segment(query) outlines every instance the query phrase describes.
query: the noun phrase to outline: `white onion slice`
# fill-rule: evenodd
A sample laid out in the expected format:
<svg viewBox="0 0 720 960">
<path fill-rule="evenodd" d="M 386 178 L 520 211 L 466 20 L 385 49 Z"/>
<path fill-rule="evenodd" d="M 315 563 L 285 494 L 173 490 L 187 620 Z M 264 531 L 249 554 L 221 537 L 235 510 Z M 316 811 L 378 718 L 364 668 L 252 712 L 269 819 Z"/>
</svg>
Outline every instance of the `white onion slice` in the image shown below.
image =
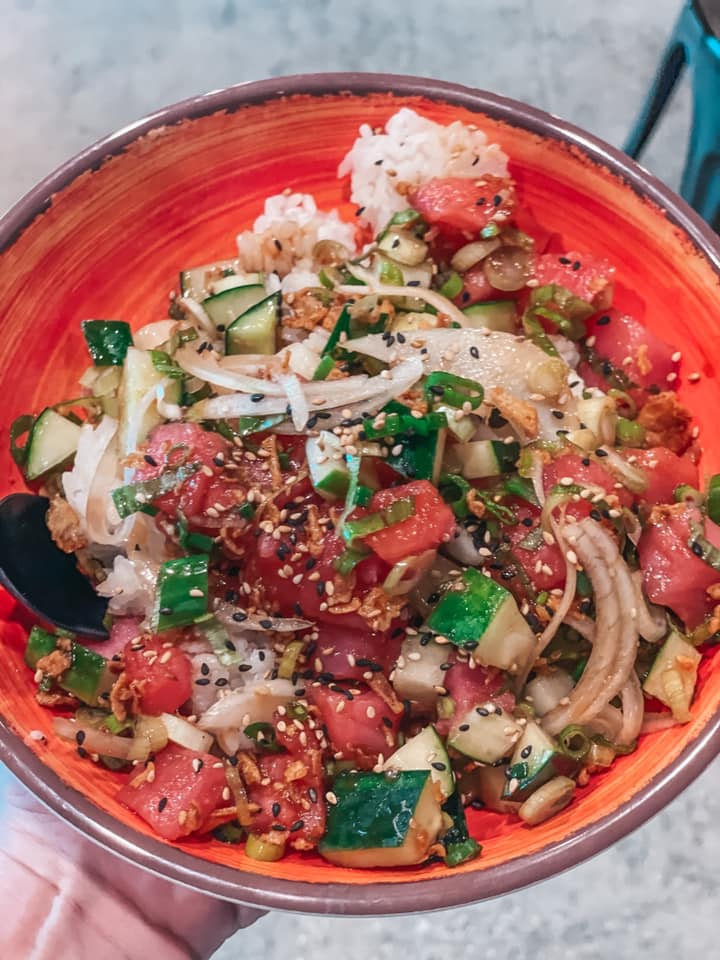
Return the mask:
<svg viewBox="0 0 720 960">
<path fill-rule="evenodd" d="M 160 718 L 166 728 L 168 740 L 188 749 L 203 752 L 207 752 L 213 744 L 213 735 L 201 729 L 179 716 L 166 713 L 161 713 Z"/>
<path fill-rule="evenodd" d="M 215 606 L 215 613 L 218 619 L 226 626 L 243 630 L 262 632 L 292 632 L 305 630 L 313 626 L 315 622 L 299 618 L 263 617 L 256 614 L 247 613 L 239 607 L 227 603 L 221 602 Z M 240 622 L 233 620 L 233 614 L 242 612 L 244 619 Z"/>
<path fill-rule="evenodd" d="M 288 402 L 294 427 L 299 432 L 305 429 L 309 419 L 310 411 L 308 400 L 304 392 L 297 376 L 293 374 L 279 375 L 277 379 L 280 386 L 284 389 Z"/>
<path fill-rule="evenodd" d="M 205 351 L 200 355 L 192 345 L 186 345 L 176 352 L 174 358 L 183 370 L 210 384 L 250 394 L 261 394 L 271 397 L 279 397 L 285 393 L 280 385 L 271 381 L 249 376 L 227 368 L 220 364 L 214 351 Z"/>
<path fill-rule="evenodd" d="M 198 323 L 200 327 L 209 337 L 213 338 L 217 336 L 217 331 L 214 324 L 200 303 L 190 297 L 187 296 L 178 298 L 176 302 L 189 311 Z"/>
</svg>

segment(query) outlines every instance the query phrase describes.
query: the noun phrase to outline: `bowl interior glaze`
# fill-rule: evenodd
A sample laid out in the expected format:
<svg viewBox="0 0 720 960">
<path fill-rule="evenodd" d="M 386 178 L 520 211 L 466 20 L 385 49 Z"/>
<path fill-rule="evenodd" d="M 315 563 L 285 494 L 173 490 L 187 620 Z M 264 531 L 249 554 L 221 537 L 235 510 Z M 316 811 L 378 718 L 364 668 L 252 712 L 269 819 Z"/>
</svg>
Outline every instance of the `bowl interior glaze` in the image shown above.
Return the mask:
<svg viewBox="0 0 720 960">
<path fill-rule="evenodd" d="M 720 337 L 719 252 L 710 234 L 688 208 L 630 161 L 577 130 L 520 105 L 450 85 L 409 79 L 348 76 L 292 79 L 238 87 L 175 107 L 91 149 L 42 184 L 0 224 L 2 437 L 16 415 L 77 394 L 76 379 L 87 363 L 78 321 L 92 317 L 122 318 L 137 326 L 162 317 L 179 268 L 233 255 L 235 233 L 251 224 L 267 195 L 290 189 L 314 194 L 321 208 L 336 207 L 351 218 L 347 184 L 334 178 L 337 165 L 362 123 L 379 125 L 404 104 L 441 123 L 458 120 L 477 124 L 510 155 L 521 199 L 543 226 L 562 235 L 566 248 L 603 255 L 617 265 L 617 302 L 683 351 L 680 397 L 695 413 L 705 443 L 704 472 L 720 471 L 720 444 L 715 443 L 714 421 L 720 401 L 716 367 Z M 514 889 L 563 869 L 600 850 L 655 812 L 690 781 L 719 749 L 720 672 L 711 656 L 704 661 L 691 723 L 644 738 L 637 752 L 618 761 L 610 773 L 594 777 L 568 810 L 533 830 L 491 813 L 470 812 L 471 828 L 484 845 L 482 858 L 449 872 L 441 865 L 392 871 L 342 870 L 311 855 L 292 855 L 273 865 L 250 860 L 237 848 L 200 840 L 169 845 L 151 835 L 143 823 L 114 800 L 118 776 L 79 758 L 71 747 L 52 738 L 45 744 L 27 738 L 32 729 L 51 734 L 51 713 L 34 703 L 31 675 L 21 660 L 28 621 L 5 595 L 0 600 L 4 668 L 0 675 L 0 756 L 43 799 L 87 833 L 118 852 L 161 873 L 213 893 L 259 905 L 328 913 L 398 913 L 470 902 Z M 0 496 L 24 488 L 4 441 L 0 445 Z M 686 374 L 698 369 L 701 382 L 689 385 Z"/>
</svg>

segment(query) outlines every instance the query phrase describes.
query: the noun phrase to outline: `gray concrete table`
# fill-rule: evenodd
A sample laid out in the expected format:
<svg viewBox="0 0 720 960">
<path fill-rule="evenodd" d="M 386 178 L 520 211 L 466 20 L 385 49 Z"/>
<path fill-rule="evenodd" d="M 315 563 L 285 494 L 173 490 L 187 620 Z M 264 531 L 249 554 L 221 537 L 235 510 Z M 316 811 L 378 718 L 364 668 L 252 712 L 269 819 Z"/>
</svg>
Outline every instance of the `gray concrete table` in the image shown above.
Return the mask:
<svg viewBox="0 0 720 960">
<path fill-rule="evenodd" d="M 160 105 L 206 90 L 264 76 L 319 70 L 377 70 L 433 76 L 491 90 L 533 103 L 575 122 L 616 144 L 623 141 L 677 11 L 680 0 L 588 0 L 575 4 L 558 0 L 413 0 L 308 0 L 304 3 L 168 0 L 161 3 L 138 0 L 0 0 L 0 211 L 8 206 L 45 174 L 88 143 Z M 718 955 L 717 917 L 720 851 L 720 766 L 716 765 L 652 822 L 599 857 L 565 875 L 499 901 L 437 915 L 380 920 L 343 920 L 277 915 L 236 936 L 217 953 L 216 960 L 244 957 L 280 960 L 340 956 L 345 960 L 383 960 L 410 955 L 420 960 L 532 958 L 536 960 L 678 959 Z M 646 157 L 646 165 L 673 186 L 679 181 L 689 101 L 683 92 L 674 100 L 666 123 Z"/>
</svg>

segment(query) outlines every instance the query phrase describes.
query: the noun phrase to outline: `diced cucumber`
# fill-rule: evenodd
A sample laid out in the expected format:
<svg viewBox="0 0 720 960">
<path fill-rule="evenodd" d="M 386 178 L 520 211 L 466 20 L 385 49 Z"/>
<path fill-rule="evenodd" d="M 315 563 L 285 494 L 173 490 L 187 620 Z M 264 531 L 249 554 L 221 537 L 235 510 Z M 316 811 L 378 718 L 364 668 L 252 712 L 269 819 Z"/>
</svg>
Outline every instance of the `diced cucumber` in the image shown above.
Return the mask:
<svg viewBox="0 0 720 960">
<path fill-rule="evenodd" d="M 93 706 L 106 701 L 105 696 L 113 685 L 116 676 L 109 671 L 107 658 L 73 641 L 69 648 L 70 668 L 56 678 L 57 685 L 84 702 Z M 29 635 L 25 652 L 25 662 L 33 670 L 37 669 L 38 661 L 54 652 L 57 648 L 58 637 L 34 625 Z"/>
<path fill-rule="evenodd" d="M 506 443 L 495 440 L 479 440 L 456 445 L 453 452 L 459 464 L 462 475 L 468 479 L 475 479 L 498 476 L 514 469 L 520 452 L 518 442 Z"/>
<path fill-rule="evenodd" d="M 436 483 L 441 470 L 447 434 L 447 430 L 443 429 L 431 432 L 426 436 L 413 436 L 409 438 L 395 437 L 396 442 L 401 448 L 399 452 L 393 452 L 395 447 L 391 448 L 386 458 L 386 463 L 398 472 L 409 479 L 426 479 Z"/>
<path fill-rule="evenodd" d="M 411 704 L 430 709 L 434 706 L 439 695 L 437 688 L 444 688 L 444 672 L 440 666 L 447 661 L 447 648 L 433 642 L 422 645 L 418 636 L 408 636 L 403 642 L 400 656 L 394 669 L 393 686 L 399 698 L 408 700 Z"/>
<path fill-rule="evenodd" d="M 109 366 L 113 365 L 122 366 L 128 347 L 133 344 L 133 339 L 129 324 L 123 321 L 97 320 L 86 320 L 81 323 L 81 327 L 93 364 L 97 366 Z"/>
<path fill-rule="evenodd" d="M 306 455 L 311 482 L 315 490 L 326 500 L 337 500 L 346 496 L 350 480 L 350 474 L 339 438 L 329 431 L 322 431 L 318 437 L 309 437 L 306 442 Z"/>
<path fill-rule="evenodd" d="M 507 779 L 503 793 L 503 798 L 515 801 L 523 801 L 536 789 L 555 776 L 568 774 L 576 771 L 579 762 L 560 751 L 556 742 L 546 734 L 538 724 L 533 721 L 528 720 L 522 735 L 516 744 L 507 774 Z"/>
<path fill-rule="evenodd" d="M 27 444 L 27 459 L 25 465 L 25 474 L 28 480 L 36 479 L 55 467 L 59 467 L 71 458 L 76 452 L 80 434 L 80 426 L 49 408 L 45 408 L 36 419 L 32 427 Z"/>
<path fill-rule="evenodd" d="M 202 307 L 215 325 L 221 330 L 226 330 L 245 312 L 266 298 L 266 292 L 264 286 L 260 284 L 249 284 L 227 290 L 202 301 Z"/>
<path fill-rule="evenodd" d="M 502 586 L 471 567 L 461 576 L 465 589 L 446 592 L 428 618 L 428 626 L 437 633 L 445 636 L 458 646 L 470 646 L 474 660 L 485 666 L 494 666 L 512 673 L 518 672 L 534 652 L 536 641 L 535 636 L 520 612 L 512 595 Z"/>
<path fill-rule="evenodd" d="M 522 727 L 500 707 L 489 704 L 471 709 L 451 731 L 448 737 L 448 746 L 480 763 L 493 764 L 510 755 L 516 742 L 522 734 Z"/>
<path fill-rule="evenodd" d="M 328 808 L 326 833 L 319 846 L 319 852 L 327 860 L 340 866 L 360 868 L 405 866 L 422 863 L 428 856 L 432 845 L 436 842 L 442 826 L 442 816 L 439 792 L 428 771 L 393 771 L 384 773 L 350 772 L 340 774 L 331 786 L 337 802 Z"/>
<path fill-rule="evenodd" d="M 503 792 L 507 782 L 506 773 L 507 767 L 500 765 L 479 767 L 463 775 L 460 786 L 461 790 L 465 793 L 469 793 L 481 801 L 487 809 L 502 814 L 516 814 L 520 804 L 516 802 L 503 799 Z"/>
<path fill-rule="evenodd" d="M 429 725 L 419 733 L 410 739 L 384 762 L 384 770 L 429 770 L 432 778 L 437 784 L 445 801 L 455 790 L 454 778 L 449 758 L 443 742 L 432 725 Z"/>
<path fill-rule="evenodd" d="M 513 333 L 517 332 L 518 318 L 516 306 L 513 301 L 488 301 L 481 303 L 473 304 L 462 311 L 468 319 L 466 326 L 474 328 L 483 327 L 495 331 Z"/>
<path fill-rule="evenodd" d="M 181 294 L 200 302 L 206 298 L 230 288 L 239 281 L 245 285 L 262 283 L 262 278 L 260 274 L 242 272 L 239 259 L 228 259 L 191 268 L 181 271 L 179 279 Z"/>
<path fill-rule="evenodd" d="M 643 686 L 644 691 L 650 696 L 655 697 L 671 709 L 675 719 L 685 723 L 691 719 L 690 708 L 697 679 L 697 670 L 701 657 L 697 650 L 678 632 L 673 629 L 658 653 Z"/>
<path fill-rule="evenodd" d="M 227 327 L 226 338 L 226 353 L 230 355 L 237 354 L 274 354 L 276 349 L 276 332 L 280 313 L 281 293 L 277 292 L 255 303 L 242 313 Z M 250 288 L 239 288 L 218 296 L 226 297 Z M 202 305 L 207 307 L 208 300 Z"/>
<path fill-rule="evenodd" d="M 154 366 L 150 352 L 130 347 L 127 352 L 123 368 L 123 374 L 118 395 L 120 416 L 119 421 L 119 447 L 121 456 L 126 456 L 136 451 L 154 427 L 163 422 L 163 417 L 158 413 L 156 401 L 152 400 L 144 411 L 143 403 L 149 392 L 158 386 L 165 378 Z M 172 380 L 165 388 L 165 397 L 168 402 L 177 403 L 180 399 L 180 381 Z"/>
<path fill-rule="evenodd" d="M 463 444 L 469 442 L 475 434 L 477 427 L 477 421 L 471 416 L 465 415 L 460 419 L 456 419 L 455 416 L 457 409 L 441 404 L 433 406 L 434 411 L 438 413 L 444 413 L 448 422 L 448 429 L 453 436 Z"/>
</svg>

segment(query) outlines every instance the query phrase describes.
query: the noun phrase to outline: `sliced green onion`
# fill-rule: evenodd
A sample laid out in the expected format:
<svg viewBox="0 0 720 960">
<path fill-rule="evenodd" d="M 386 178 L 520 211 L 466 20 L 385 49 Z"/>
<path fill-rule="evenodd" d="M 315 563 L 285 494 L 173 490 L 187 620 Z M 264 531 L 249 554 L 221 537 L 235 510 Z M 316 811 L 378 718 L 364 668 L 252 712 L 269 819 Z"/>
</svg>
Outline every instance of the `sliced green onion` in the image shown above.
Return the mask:
<svg viewBox="0 0 720 960">
<path fill-rule="evenodd" d="M 227 844 L 238 844 L 244 839 L 246 830 L 236 821 L 230 821 L 230 822 L 222 824 L 215 828 L 211 832 L 213 837 L 220 842 Z"/>
<path fill-rule="evenodd" d="M 468 516 L 469 510 L 467 503 L 467 495 L 472 489 L 471 485 L 461 476 L 457 474 L 442 474 L 439 480 L 438 488 L 441 495 L 445 501 L 451 508 L 456 517 L 461 518 Z"/>
<path fill-rule="evenodd" d="M 245 847 L 245 852 L 248 857 L 259 861 L 272 862 L 280 860 L 283 856 L 285 852 L 286 839 L 283 836 L 278 843 L 266 841 L 262 836 L 250 833 L 248 835 Z"/>
<path fill-rule="evenodd" d="M 423 390 L 425 396 L 429 402 L 438 401 L 453 407 L 462 408 L 465 403 L 469 402 L 472 409 L 476 409 L 483 403 L 484 393 L 483 386 L 472 380 L 450 373 L 442 371 L 435 371 L 426 378 Z"/>
<path fill-rule="evenodd" d="M 343 536 L 346 542 L 350 544 L 357 540 L 384 529 L 387 525 L 382 514 L 378 512 L 353 520 L 348 520 L 344 525 L 343 532 Z"/>
<path fill-rule="evenodd" d="M 364 421 L 362 428 L 365 438 L 370 440 L 401 435 L 426 437 L 431 433 L 447 427 L 448 423 L 445 413 L 431 412 L 420 417 L 415 417 L 409 412 L 409 408 L 404 408 L 408 413 L 394 411 L 386 413 L 382 426 L 374 427 L 375 418 L 369 418 Z M 404 406 L 398 403 L 398 407 Z"/>
<path fill-rule="evenodd" d="M 322 352 L 322 356 L 331 355 L 340 342 L 342 334 L 349 335 L 351 317 L 347 306 L 344 306 L 337 320 L 325 347 Z"/>
<path fill-rule="evenodd" d="M 210 553 L 215 543 L 213 537 L 201 533 L 193 532 L 189 530 L 187 521 L 183 514 L 178 511 L 178 517 L 177 524 L 179 545 L 189 552 L 196 551 L 202 553 Z"/>
<path fill-rule="evenodd" d="M 279 753 L 282 749 L 281 745 L 277 743 L 275 727 L 271 724 L 266 722 L 255 722 L 244 728 L 243 734 L 254 742 L 257 748 L 262 751 L 269 753 Z"/>
<path fill-rule="evenodd" d="M 440 294 L 450 300 L 454 299 L 463 290 L 464 282 L 460 275 L 455 271 L 451 271 L 447 278 L 439 289 Z"/>
<path fill-rule="evenodd" d="M 361 544 L 356 546 L 349 547 L 335 559 L 333 566 L 341 575 L 346 576 L 361 562 L 369 556 L 370 552 L 367 548 L 362 548 Z"/>
<path fill-rule="evenodd" d="M 690 536 L 688 541 L 688 545 L 693 553 L 709 565 L 716 571 L 720 572 L 720 549 L 714 546 L 705 536 L 703 525 L 700 523 L 691 523 L 690 528 Z"/>
<path fill-rule="evenodd" d="M 366 507 L 369 503 L 375 491 L 369 487 L 359 484 L 358 484 L 355 496 L 355 505 L 362 507 Z"/>
<path fill-rule="evenodd" d="M 551 357 L 559 357 L 559 353 L 550 339 L 539 319 L 534 314 L 530 308 L 523 313 L 522 322 L 523 329 L 527 337 L 538 347 Z"/>
<path fill-rule="evenodd" d="M 320 381 L 325 380 L 334 367 L 335 363 L 331 355 L 324 355 L 320 361 L 312 377 L 313 381 Z"/>
<path fill-rule="evenodd" d="M 480 236 L 484 239 L 488 239 L 493 238 L 499 235 L 501 231 L 497 223 L 493 222 L 489 222 L 481 231 Z"/>
<path fill-rule="evenodd" d="M 386 526 L 392 526 L 405 520 L 414 514 L 414 501 L 409 498 L 402 498 L 394 501 L 383 513 Z"/>
<path fill-rule="evenodd" d="M 562 730 L 558 736 L 558 741 L 562 751 L 568 756 L 574 759 L 579 760 L 583 759 L 591 748 L 591 741 L 583 728 L 578 725 L 569 725 Z"/>
<path fill-rule="evenodd" d="M 166 561 L 161 565 L 157 580 L 155 606 L 152 619 L 153 629 L 158 632 L 169 629 L 193 624 L 206 614 L 208 605 L 208 556 L 203 554 Z"/>
<path fill-rule="evenodd" d="M 529 480 L 523 477 L 517 475 L 508 477 L 503 481 L 502 486 L 504 490 L 508 495 L 520 498 L 536 506 L 540 506 L 532 484 Z"/>
<path fill-rule="evenodd" d="M 150 352 L 153 365 L 156 371 L 166 376 L 177 379 L 181 379 L 185 376 L 185 372 L 172 358 L 168 353 L 160 350 L 151 350 Z"/>
<path fill-rule="evenodd" d="M 705 502 L 705 495 L 695 488 L 686 484 L 681 484 L 676 487 L 674 491 L 674 500 L 679 503 L 682 502 L 688 502 L 700 506 Z"/>
<path fill-rule="evenodd" d="M 707 511 L 707 515 L 712 522 L 720 524 L 720 474 L 716 474 L 711 477 L 708 484 L 706 501 Z"/>
<path fill-rule="evenodd" d="M 123 321 L 93 320 L 86 320 L 81 323 L 81 328 L 94 366 L 121 366 L 124 362 L 128 349 L 133 343 L 132 335 L 129 324 Z"/>
<path fill-rule="evenodd" d="M 173 490 L 197 471 L 200 467 L 200 463 L 191 463 L 167 470 L 154 478 L 127 485 L 114 489 L 111 494 L 114 503 L 119 515 L 123 519 L 137 512 L 143 512 L 153 514 L 157 512 L 151 505 L 152 500 Z"/>
<path fill-rule="evenodd" d="M 618 443 L 623 446 L 632 447 L 640 447 L 644 446 L 646 438 L 646 431 L 642 424 L 618 415 L 616 426 L 616 438 Z"/>
<path fill-rule="evenodd" d="M 291 679 L 298 669 L 298 660 L 304 647 L 304 642 L 300 640 L 289 641 L 285 648 L 278 665 L 278 677 L 284 679 Z"/>
<path fill-rule="evenodd" d="M 388 259 L 383 258 L 380 265 L 379 279 L 381 283 L 397 286 L 404 286 L 404 279 L 402 271 L 399 265 Z"/>
</svg>

